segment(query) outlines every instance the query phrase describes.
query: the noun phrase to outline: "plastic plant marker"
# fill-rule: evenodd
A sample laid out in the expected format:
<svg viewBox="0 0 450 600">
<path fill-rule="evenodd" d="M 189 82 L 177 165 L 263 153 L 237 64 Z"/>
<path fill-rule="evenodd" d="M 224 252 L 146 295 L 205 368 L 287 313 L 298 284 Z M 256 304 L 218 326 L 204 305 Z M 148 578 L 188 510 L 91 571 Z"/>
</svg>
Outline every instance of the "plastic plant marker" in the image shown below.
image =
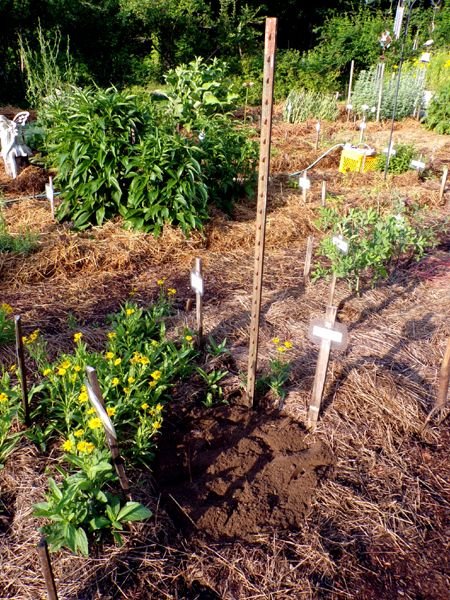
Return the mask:
<svg viewBox="0 0 450 600">
<path fill-rule="evenodd" d="M 204 284 L 202 272 L 202 262 L 200 258 L 195 258 L 195 266 L 191 273 L 191 288 L 196 292 L 196 311 L 197 333 L 197 342 L 200 349 L 203 345 L 203 307 L 202 298 L 204 291 Z"/>
</svg>

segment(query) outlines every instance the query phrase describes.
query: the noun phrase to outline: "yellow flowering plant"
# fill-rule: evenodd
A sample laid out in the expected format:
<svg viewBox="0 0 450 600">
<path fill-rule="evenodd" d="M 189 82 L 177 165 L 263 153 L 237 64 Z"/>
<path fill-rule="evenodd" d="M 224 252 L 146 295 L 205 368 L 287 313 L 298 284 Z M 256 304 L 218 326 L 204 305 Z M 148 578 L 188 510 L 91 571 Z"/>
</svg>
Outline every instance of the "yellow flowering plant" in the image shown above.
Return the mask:
<svg viewBox="0 0 450 600">
<path fill-rule="evenodd" d="M 284 357 L 290 354 L 294 346 L 290 340 L 283 340 L 278 337 L 274 337 L 271 341 L 273 345 L 275 354 L 269 361 L 268 367 L 266 373 L 259 377 L 257 381 L 257 388 L 260 393 L 265 393 L 270 390 L 275 397 L 281 400 L 285 399 L 286 393 L 285 386 L 289 379 L 291 368 L 289 360 Z"/>
<path fill-rule="evenodd" d="M 0 306 L 0 346 L 13 342 L 15 338 L 15 331 L 14 322 L 12 316 L 13 309 L 10 305 L 6 303 L 2 303 Z"/>
<path fill-rule="evenodd" d="M 14 449 L 19 440 L 21 434 L 13 430 L 14 423 L 17 421 L 20 404 L 20 393 L 17 385 L 12 384 L 11 376 L 9 372 L 4 370 L 0 378 L 0 469 L 2 468 L 7 458 Z"/>
</svg>

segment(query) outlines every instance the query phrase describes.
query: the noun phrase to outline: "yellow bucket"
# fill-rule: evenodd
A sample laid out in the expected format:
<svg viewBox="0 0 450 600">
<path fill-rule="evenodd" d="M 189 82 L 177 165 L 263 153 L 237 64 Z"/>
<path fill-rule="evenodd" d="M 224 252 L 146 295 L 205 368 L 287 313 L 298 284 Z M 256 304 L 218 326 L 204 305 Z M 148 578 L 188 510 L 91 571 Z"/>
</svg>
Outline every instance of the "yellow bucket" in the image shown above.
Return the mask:
<svg viewBox="0 0 450 600">
<path fill-rule="evenodd" d="M 375 170 L 377 159 L 372 149 L 364 148 L 358 148 L 350 146 L 345 146 L 342 151 L 339 168 L 339 172 L 343 173 L 352 172 L 356 172 L 363 173 Z"/>
</svg>

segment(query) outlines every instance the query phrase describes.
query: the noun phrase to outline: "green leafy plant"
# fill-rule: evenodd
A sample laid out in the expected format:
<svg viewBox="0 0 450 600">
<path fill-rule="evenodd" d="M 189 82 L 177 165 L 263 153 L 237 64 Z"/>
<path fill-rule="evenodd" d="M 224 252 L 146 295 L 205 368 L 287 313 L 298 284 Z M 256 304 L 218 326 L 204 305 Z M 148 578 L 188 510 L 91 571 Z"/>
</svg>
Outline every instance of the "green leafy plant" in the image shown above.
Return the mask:
<svg viewBox="0 0 450 600">
<path fill-rule="evenodd" d="M 27 255 L 31 253 L 36 248 L 38 239 L 37 235 L 27 231 L 14 235 L 9 232 L 5 221 L 3 215 L 0 215 L 0 253 L 5 252 Z"/>
<path fill-rule="evenodd" d="M 18 442 L 21 436 L 20 432 L 13 432 L 12 427 L 18 416 L 20 396 L 19 391 L 17 386 L 12 384 L 10 372 L 3 370 L 0 380 L 0 469 L 3 468 L 5 461 L 14 449 Z"/>
<path fill-rule="evenodd" d="M 336 100 L 334 96 L 322 94 L 322 93 L 305 90 L 298 91 L 294 90 L 289 93 L 284 106 L 283 116 L 286 121 L 292 123 L 300 123 L 305 121 L 310 118 L 314 118 L 322 120 L 335 120 L 338 115 L 338 108 Z"/>
<path fill-rule="evenodd" d="M 411 169 L 410 163 L 416 154 L 414 146 L 407 144 L 398 144 L 395 148 L 395 154 L 391 153 L 389 164 L 389 173 L 396 174 L 400 174 L 406 172 Z M 379 154 L 376 163 L 376 169 L 380 171 L 384 171 L 386 166 L 387 156 L 386 154 Z"/>
<path fill-rule="evenodd" d="M 230 352 L 226 346 L 227 342 L 226 338 L 222 340 L 223 341 L 219 343 L 211 336 L 208 337 L 208 342 L 206 346 L 206 352 L 210 357 L 215 358 L 230 354 Z"/>
<path fill-rule="evenodd" d="M 206 385 L 206 391 L 205 398 L 202 403 L 208 408 L 212 407 L 215 403 L 223 401 L 223 390 L 219 382 L 229 373 L 226 371 L 221 371 L 215 370 L 207 371 L 199 367 L 196 370 Z"/>
<path fill-rule="evenodd" d="M 418 216 L 408 214 L 403 203 L 399 203 L 396 211 L 380 215 L 374 208 L 349 208 L 344 215 L 335 207 L 321 208 L 317 226 L 324 231 L 332 234 L 321 241 L 319 251 L 322 256 L 328 259 L 328 265 L 318 265 L 313 275 L 315 279 L 333 274 L 348 281 L 351 287 L 359 291 L 361 275 L 366 275 L 372 283 L 388 276 L 391 263 L 401 257 L 419 258 L 423 256 L 426 249 L 434 244 L 434 234 L 430 229 L 421 225 Z M 339 236 L 348 243 L 348 252 L 344 253 L 334 244 L 333 237 Z"/>
<path fill-rule="evenodd" d="M 286 396 L 286 392 L 285 387 L 290 375 L 291 369 L 290 362 L 284 358 L 293 349 L 293 344 L 289 340 L 283 341 L 276 337 L 272 339 L 276 352 L 276 356 L 270 359 L 267 370 L 262 376 L 258 377 L 257 384 L 259 391 L 263 393 L 270 390 L 275 397 L 283 401 Z"/>
<path fill-rule="evenodd" d="M 6 303 L 2 303 L 0 306 L 0 346 L 14 341 L 15 337 L 15 330 L 14 323 L 11 317 L 13 309 L 10 305 Z"/>
<path fill-rule="evenodd" d="M 428 128 L 440 134 L 450 134 L 450 83 L 443 86 L 432 100 L 428 108 L 425 123 Z M 449 64 L 448 69 L 450 72 L 450 58 L 447 64 Z"/>
</svg>

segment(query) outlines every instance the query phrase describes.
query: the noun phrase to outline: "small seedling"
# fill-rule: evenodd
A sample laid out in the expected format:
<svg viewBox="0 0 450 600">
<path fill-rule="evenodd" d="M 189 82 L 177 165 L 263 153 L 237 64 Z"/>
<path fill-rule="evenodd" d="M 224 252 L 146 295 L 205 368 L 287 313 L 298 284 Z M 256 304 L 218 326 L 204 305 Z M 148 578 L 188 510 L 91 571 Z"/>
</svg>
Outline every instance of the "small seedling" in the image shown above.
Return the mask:
<svg viewBox="0 0 450 600">
<path fill-rule="evenodd" d="M 227 371 L 217 371 L 215 370 L 208 372 L 197 366 L 197 371 L 205 383 L 207 387 L 205 400 L 203 402 L 204 406 L 211 408 L 215 403 L 223 401 L 223 390 L 219 383 L 228 373 Z"/>
</svg>

